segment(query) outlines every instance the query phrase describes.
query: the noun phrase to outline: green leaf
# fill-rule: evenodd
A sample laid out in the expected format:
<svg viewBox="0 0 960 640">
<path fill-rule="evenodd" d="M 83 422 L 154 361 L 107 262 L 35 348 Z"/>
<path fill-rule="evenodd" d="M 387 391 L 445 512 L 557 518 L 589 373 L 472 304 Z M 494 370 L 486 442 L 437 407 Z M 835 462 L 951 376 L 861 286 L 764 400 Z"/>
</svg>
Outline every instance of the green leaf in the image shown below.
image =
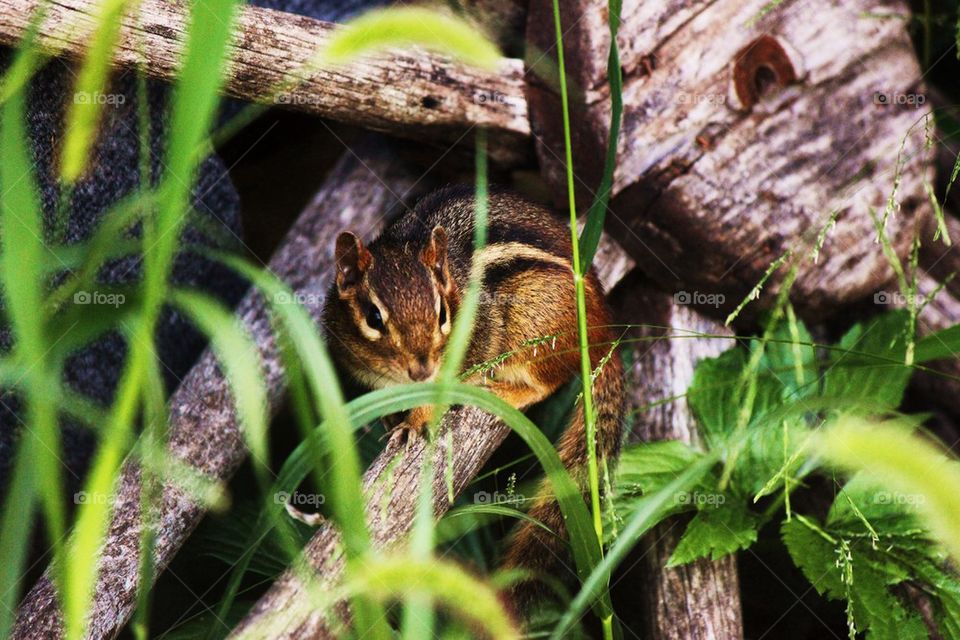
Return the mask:
<svg viewBox="0 0 960 640">
<path fill-rule="evenodd" d="M 917 341 L 914 361 L 918 364 L 938 359 L 954 359 L 960 351 L 960 323 L 950 327 L 930 334 Z"/>
<path fill-rule="evenodd" d="M 357 56 L 382 50 L 387 48 L 417 45 L 443 53 L 463 62 L 486 69 L 494 69 L 501 57 L 495 45 L 481 35 L 474 26 L 463 20 L 422 7 L 403 6 L 371 11 L 349 22 L 342 28 L 337 30 L 323 52 L 326 59 L 335 63 L 344 63 Z"/>
<path fill-rule="evenodd" d="M 615 485 L 617 495 L 628 494 L 641 495 L 650 493 L 666 485 L 703 455 L 683 442 L 674 440 L 634 443 L 624 447 L 617 465 Z"/>
<path fill-rule="evenodd" d="M 833 351 L 824 378 L 824 395 L 848 400 L 852 403 L 870 403 L 874 408 L 873 413 L 895 409 L 900 405 L 912 370 L 905 365 L 906 337 L 909 315 L 905 310 L 881 314 L 865 324 L 857 324 L 845 334 L 839 343 L 841 350 Z"/>
<path fill-rule="evenodd" d="M 668 567 L 678 566 L 700 558 L 718 559 L 741 549 L 746 549 L 756 541 L 761 518 L 746 508 L 742 501 L 730 500 L 716 506 L 707 506 L 699 510 L 695 517 L 691 520 L 668 562 Z"/>
</svg>

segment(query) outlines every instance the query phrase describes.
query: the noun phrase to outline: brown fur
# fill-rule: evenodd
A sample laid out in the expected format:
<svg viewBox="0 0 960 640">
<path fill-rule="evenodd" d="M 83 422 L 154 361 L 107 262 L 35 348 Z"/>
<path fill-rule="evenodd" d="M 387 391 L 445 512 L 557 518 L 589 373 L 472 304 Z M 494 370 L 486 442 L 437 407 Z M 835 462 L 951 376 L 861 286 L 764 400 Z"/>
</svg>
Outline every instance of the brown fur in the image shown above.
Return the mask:
<svg viewBox="0 0 960 640">
<path fill-rule="evenodd" d="M 473 259 L 473 192 L 467 189 L 445 189 L 430 195 L 366 247 L 349 231 L 337 239 L 338 275 L 323 316 L 332 353 L 358 381 L 374 388 L 434 376 L 447 339 L 449 324 L 460 302 L 460 287 L 466 284 Z M 480 308 L 465 362 L 466 368 L 516 350 L 490 378 L 475 374 L 469 382 L 481 384 L 520 410 L 544 399 L 580 373 L 580 367 L 569 229 L 542 207 L 507 192 L 493 192 L 488 203 L 488 244 L 479 255 L 485 267 Z M 621 360 L 614 353 L 593 383 L 599 457 L 611 460 L 619 449 L 624 397 Z M 505 564 L 544 573 L 565 565 L 566 553 L 558 539 L 525 522 L 517 529 Z M 615 338 L 600 282 L 591 270 L 585 281 L 591 364 L 594 370 L 608 353 Z M 587 451 L 582 407 L 578 406 L 574 419 L 559 440 L 558 449 L 562 462 L 585 488 Z M 529 513 L 557 532 L 566 533 L 558 506 L 545 486 Z M 429 407 L 411 411 L 400 428 L 417 434 L 431 417 Z M 371 300 L 376 300 L 384 320 L 382 330 L 374 332 L 366 320 Z M 515 590 L 518 608 L 525 607 L 534 591 L 528 583 Z M 527 340 L 557 335 L 536 350 L 520 346 Z M 439 305 L 447 306 L 447 326 L 441 330 Z"/>
</svg>

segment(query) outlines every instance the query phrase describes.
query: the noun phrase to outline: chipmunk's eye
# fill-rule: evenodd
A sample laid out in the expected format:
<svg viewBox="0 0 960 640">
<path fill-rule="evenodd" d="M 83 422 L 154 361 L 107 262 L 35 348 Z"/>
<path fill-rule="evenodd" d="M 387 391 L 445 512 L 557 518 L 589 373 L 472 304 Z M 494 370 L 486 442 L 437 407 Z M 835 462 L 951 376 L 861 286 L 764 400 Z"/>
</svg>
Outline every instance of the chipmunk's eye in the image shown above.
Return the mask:
<svg viewBox="0 0 960 640">
<path fill-rule="evenodd" d="M 371 303 L 368 306 L 365 317 L 365 321 L 370 328 L 376 331 L 382 331 L 385 329 L 381 313 L 377 306 Z"/>
<path fill-rule="evenodd" d="M 445 302 L 441 302 L 439 314 L 439 325 L 441 328 L 446 324 L 447 320 L 447 315 L 446 304 Z"/>
</svg>

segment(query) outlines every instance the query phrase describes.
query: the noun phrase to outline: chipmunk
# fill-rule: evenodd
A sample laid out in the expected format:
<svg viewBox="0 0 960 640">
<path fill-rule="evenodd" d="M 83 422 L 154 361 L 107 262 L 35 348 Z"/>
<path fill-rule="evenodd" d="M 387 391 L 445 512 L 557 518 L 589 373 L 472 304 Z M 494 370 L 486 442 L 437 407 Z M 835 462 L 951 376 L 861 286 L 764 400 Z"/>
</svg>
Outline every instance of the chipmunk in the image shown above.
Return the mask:
<svg viewBox="0 0 960 640">
<path fill-rule="evenodd" d="M 471 187 L 445 188 L 427 196 L 367 246 L 351 231 L 340 232 L 335 244 L 336 276 L 323 313 L 331 354 L 357 381 L 371 388 L 434 379 L 475 259 L 483 269 L 481 303 L 465 359 L 464 371 L 512 351 L 491 377 L 477 370 L 465 382 L 481 385 L 520 410 L 544 399 L 581 372 L 570 231 L 545 208 L 509 192 L 493 191 L 488 200 L 487 245 L 474 254 L 474 194 Z M 592 370 L 604 362 L 593 382 L 598 457 L 612 460 L 619 450 L 624 400 L 622 367 L 619 357 L 610 357 L 615 339 L 602 287 L 593 269 L 585 278 L 586 306 Z M 553 569 L 563 550 L 557 537 L 525 521 L 514 534 L 505 565 L 543 573 Z M 559 457 L 581 487 L 585 487 L 587 452 L 582 403 L 578 403 L 574 418 L 558 442 Z M 558 533 L 565 533 L 560 507 L 544 488 L 528 513 Z M 393 432 L 416 438 L 432 419 L 430 406 L 411 410 Z M 514 590 L 525 608 L 536 589 Z M 539 349 L 529 342 L 546 337 Z"/>
</svg>

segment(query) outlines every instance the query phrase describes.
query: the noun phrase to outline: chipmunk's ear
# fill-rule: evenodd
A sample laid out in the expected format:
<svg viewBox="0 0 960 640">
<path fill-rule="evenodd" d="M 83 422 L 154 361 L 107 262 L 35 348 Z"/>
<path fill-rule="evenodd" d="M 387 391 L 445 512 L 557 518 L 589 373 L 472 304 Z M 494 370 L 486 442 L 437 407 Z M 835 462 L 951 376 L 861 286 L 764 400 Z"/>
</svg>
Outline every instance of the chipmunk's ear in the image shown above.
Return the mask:
<svg viewBox="0 0 960 640">
<path fill-rule="evenodd" d="M 433 228 L 429 241 L 421 253 L 421 261 L 434 272 L 444 292 L 448 294 L 452 284 L 449 271 L 447 254 L 448 242 L 447 234 L 443 226 L 438 225 Z"/>
<path fill-rule="evenodd" d="M 345 230 L 339 234 L 336 240 L 335 250 L 336 270 L 336 282 L 338 290 L 341 294 L 347 294 L 354 291 L 373 262 L 373 256 L 354 233 Z"/>
</svg>

